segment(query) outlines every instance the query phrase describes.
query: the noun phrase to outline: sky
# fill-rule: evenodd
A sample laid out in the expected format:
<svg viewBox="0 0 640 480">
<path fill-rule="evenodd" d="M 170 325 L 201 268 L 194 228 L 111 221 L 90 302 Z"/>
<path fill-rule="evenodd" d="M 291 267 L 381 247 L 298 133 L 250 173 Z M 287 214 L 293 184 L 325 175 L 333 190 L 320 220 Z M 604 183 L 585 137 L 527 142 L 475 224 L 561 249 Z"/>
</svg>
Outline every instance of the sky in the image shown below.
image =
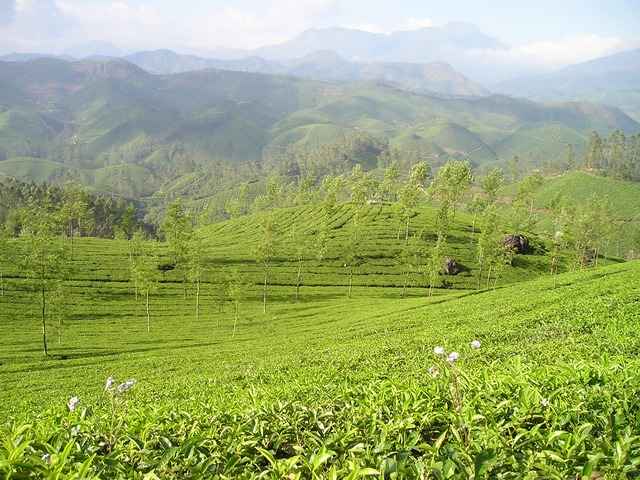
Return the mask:
<svg viewBox="0 0 640 480">
<path fill-rule="evenodd" d="M 307 29 L 337 26 L 388 34 L 392 32 L 444 25 L 453 21 L 467 22 L 478 26 L 482 32 L 499 40 L 511 47 L 505 56 L 556 66 L 574 63 L 616 52 L 640 47 L 640 0 L 328 0 L 11 0 L 0 0 L 0 55 L 16 52 L 61 53 L 69 47 L 94 41 L 107 41 L 127 52 L 165 48 L 184 51 L 186 46 L 213 49 L 217 47 L 250 49 L 279 43 L 294 38 Z"/>
</svg>

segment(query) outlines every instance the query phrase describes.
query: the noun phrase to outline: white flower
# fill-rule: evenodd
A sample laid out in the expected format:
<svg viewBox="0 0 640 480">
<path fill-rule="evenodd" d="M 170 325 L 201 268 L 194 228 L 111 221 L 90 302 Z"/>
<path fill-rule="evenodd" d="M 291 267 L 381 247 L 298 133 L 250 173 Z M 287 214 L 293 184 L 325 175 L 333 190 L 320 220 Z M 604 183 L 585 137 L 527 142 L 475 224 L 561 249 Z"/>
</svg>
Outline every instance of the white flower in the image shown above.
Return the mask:
<svg viewBox="0 0 640 480">
<path fill-rule="evenodd" d="M 107 391 L 111 391 L 115 390 L 115 387 L 113 386 L 115 381 L 114 380 L 112 377 L 109 377 L 106 382 L 104 390 Z"/>
<path fill-rule="evenodd" d="M 541 403 L 543 407 L 547 407 L 549 404 L 550 403 L 548 399 L 547 398 L 543 398 L 541 401 Z"/>
<path fill-rule="evenodd" d="M 443 347 L 437 346 L 434 349 L 434 353 L 437 355 L 444 355 L 445 353 L 445 351 Z"/>
<path fill-rule="evenodd" d="M 121 392 L 130 389 L 137 381 L 134 379 L 131 380 L 123 383 L 118 386 L 118 392 Z"/>
<path fill-rule="evenodd" d="M 50 458 L 50 454 L 48 453 L 45 454 L 41 456 L 41 460 L 46 461 L 44 462 L 49 462 Z"/>
<path fill-rule="evenodd" d="M 78 397 L 74 396 L 69 401 L 68 408 L 69 406 L 70 411 L 75 411 L 75 408 L 79 401 Z"/>
<path fill-rule="evenodd" d="M 439 374 L 439 370 L 436 368 L 432 366 L 428 369 L 429 373 L 433 378 L 436 378 Z"/>
<path fill-rule="evenodd" d="M 448 356 L 446 360 L 451 363 L 455 362 L 458 358 L 459 357 L 459 353 L 457 352 L 451 352 Z"/>
<path fill-rule="evenodd" d="M 480 349 L 481 347 L 481 343 L 479 341 L 475 340 L 471 342 L 470 347 L 473 349 Z"/>
</svg>

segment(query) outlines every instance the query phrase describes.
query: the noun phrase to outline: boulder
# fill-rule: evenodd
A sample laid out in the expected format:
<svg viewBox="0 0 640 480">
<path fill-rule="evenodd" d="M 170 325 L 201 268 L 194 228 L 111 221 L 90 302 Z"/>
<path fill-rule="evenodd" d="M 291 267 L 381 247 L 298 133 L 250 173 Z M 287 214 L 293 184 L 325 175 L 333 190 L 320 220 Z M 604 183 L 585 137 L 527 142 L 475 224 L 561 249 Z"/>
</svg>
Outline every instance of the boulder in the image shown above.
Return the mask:
<svg viewBox="0 0 640 480">
<path fill-rule="evenodd" d="M 455 275 L 459 273 L 461 268 L 460 269 L 460 265 L 455 259 L 449 258 L 445 258 L 442 267 L 446 275 Z"/>
<path fill-rule="evenodd" d="M 532 249 L 529 243 L 529 240 L 526 236 L 518 234 L 507 234 L 503 236 L 503 245 L 518 254 L 528 254 L 532 252 Z"/>
</svg>

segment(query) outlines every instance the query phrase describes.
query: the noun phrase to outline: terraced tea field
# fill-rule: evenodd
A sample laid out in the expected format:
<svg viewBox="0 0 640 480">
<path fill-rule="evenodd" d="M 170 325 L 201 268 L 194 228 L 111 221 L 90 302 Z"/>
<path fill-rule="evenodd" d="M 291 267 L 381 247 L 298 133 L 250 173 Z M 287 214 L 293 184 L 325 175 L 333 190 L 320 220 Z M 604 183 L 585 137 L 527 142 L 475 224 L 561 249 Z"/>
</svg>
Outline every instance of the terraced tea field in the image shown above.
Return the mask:
<svg viewBox="0 0 640 480">
<path fill-rule="evenodd" d="M 196 320 L 194 289 L 190 283 L 186 300 L 178 272 L 165 272 L 150 296 L 150 332 L 143 297 L 136 299 L 128 270 L 128 242 L 78 238 L 70 275 L 57 302 L 61 321 L 49 320 L 49 357 L 42 356 L 38 298 L 22 275 L 19 263 L 20 241 L 12 241 L 13 260 L 4 267 L 4 290 L 0 305 L 0 472 L 7 478 L 634 478 L 640 463 L 639 359 L 640 345 L 640 262 L 621 263 L 559 275 L 555 282 L 547 275 L 548 258 L 541 254 L 518 260 L 493 290 L 475 290 L 472 251 L 463 247 L 470 239 L 468 218 L 460 215 L 449 237 L 452 248 L 469 271 L 453 280 L 453 289 L 438 289 L 432 298 L 418 276 L 402 298 L 402 271 L 394 260 L 401 247 L 386 206 L 371 206 L 367 213 L 368 256 L 357 270 L 351 299 L 347 295 L 347 279 L 340 252 L 350 224 L 346 207 L 336 213 L 324 262 L 306 262 L 299 300 L 295 298 L 296 263 L 282 247 L 271 267 L 267 313 L 263 313 L 262 271 L 251 251 L 261 235 L 252 216 L 208 227 L 200 310 Z M 225 294 L 225 278 L 237 269 L 250 284 L 240 304 L 237 328 L 233 335 L 234 311 Z M 321 215 L 315 208 L 285 210 L 279 224 L 283 232 L 297 218 L 307 219 L 311 230 Z M 434 219 L 427 208 L 414 217 L 414 229 L 427 229 Z M 446 355 L 435 354 L 434 347 L 442 347 Z M 153 246 L 160 255 L 166 245 Z"/>
</svg>

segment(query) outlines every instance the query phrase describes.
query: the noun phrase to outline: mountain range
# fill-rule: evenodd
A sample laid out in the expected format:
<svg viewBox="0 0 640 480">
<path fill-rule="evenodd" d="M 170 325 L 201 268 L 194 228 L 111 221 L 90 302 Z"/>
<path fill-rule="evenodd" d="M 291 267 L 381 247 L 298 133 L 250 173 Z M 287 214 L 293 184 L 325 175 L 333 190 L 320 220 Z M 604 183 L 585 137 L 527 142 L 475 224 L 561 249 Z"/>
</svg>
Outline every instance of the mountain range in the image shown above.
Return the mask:
<svg viewBox="0 0 640 480">
<path fill-rule="evenodd" d="M 195 50 L 177 46 L 176 51 L 162 50 L 127 53 L 106 42 L 94 42 L 69 48 L 59 58 L 70 61 L 86 58 L 97 60 L 112 57 L 123 58 L 154 74 L 170 74 L 208 68 L 275 74 L 285 74 L 311 79 L 354 83 L 376 79 L 410 90 L 447 96 L 483 96 L 491 92 L 519 96 L 546 103 L 583 100 L 615 106 L 640 121 L 640 49 L 621 53 L 566 67 L 556 72 L 536 73 L 531 66 L 514 69 L 494 60 L 508 51 L 509 46 L 497 39 L 486 35 L 476 26 L 468 23 L 455 22 L 441 27 L 429 27 L 414 31 L 397 32 L 387 35 L 343 28 L 312 29 L 287 42 L 250 51 L 220 48 L 213 50 Z M 0 58 L 5 61 L 22 61 L 51 54 L 11 54 Z"/>
</svg>

